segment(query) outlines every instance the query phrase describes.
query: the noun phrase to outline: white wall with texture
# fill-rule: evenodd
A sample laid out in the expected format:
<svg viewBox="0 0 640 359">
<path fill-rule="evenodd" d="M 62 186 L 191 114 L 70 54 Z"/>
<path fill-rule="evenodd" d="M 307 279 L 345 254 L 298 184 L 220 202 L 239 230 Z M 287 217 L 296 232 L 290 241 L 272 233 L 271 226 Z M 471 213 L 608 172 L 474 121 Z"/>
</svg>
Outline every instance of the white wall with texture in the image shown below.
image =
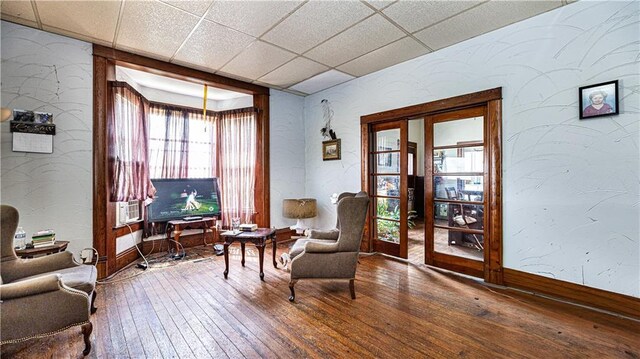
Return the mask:
<svg viewBox="0 0 640 359">
<path fill-rule="evenodd" d="M 315 222 L 316 227 L 332 227 L 335 222 L 335 209 L 328 198 L 333 192 L 354 191 L 360 189 L 360 116 L 401 107 L 499 87 L 503 90 L 503 135 L 504 267 L 633 296 L 640 297 L 640 152 L 639 148 L 640 106 L 640 81 L 639 2 L 610 1 L 580 1 L 378 72 L 351 81 L 305 98 L 306 164 L 306 194 L 319 200 L 320 213 Z M 620 80 L 620 115 L 586 120 L 578 119 L 578 87 L 616 79 Z M 332 125 L 342 142 L 342 160 L 323 162 L 321 156 L 322 99 L 329 99 L 335 113 Z"/>
</svg>

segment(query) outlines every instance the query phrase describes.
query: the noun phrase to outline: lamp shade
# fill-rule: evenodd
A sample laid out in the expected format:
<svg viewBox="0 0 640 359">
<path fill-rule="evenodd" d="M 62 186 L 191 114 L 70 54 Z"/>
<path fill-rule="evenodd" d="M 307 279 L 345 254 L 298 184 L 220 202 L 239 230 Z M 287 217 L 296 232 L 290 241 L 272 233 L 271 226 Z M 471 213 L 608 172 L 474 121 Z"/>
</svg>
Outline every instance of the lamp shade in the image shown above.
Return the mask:
<svg viewBox="0 0 640 359">
<path fill-rule="evenodd" d="M 283 199 L 283 216 L 286 218 L 302 219 L 307 218 L 312 218 L 317 216 L 317 206 L 316 199 L 307 198 L 305 199 Z"/>
<path fill-rule="evenodd" d="M 3 122 L 7 120 L 11 117 L 12 111 L 8 108 L 1 107 L 0 118 L 0 122 Z"/>
</svg>

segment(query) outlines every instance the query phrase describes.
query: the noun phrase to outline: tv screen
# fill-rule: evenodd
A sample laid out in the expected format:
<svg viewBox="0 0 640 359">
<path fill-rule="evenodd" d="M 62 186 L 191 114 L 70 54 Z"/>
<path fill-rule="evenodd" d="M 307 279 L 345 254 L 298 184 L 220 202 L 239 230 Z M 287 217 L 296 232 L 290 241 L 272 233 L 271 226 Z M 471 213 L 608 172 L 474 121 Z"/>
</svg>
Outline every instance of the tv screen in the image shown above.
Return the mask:
<svg viewBox="0 0 640 359">
<path fill-rule="evenodd" d="M 157 191 L 156 196 L 149 207 L 148 216 L 148 221 L 153 222 L 160 222 L 183 218 L 189 216 L 204 216 L 211 217 L 220 215 L 220 195 L 216 177 L 206 179 L 151 179 L 152 182 Z"/>
</svg>

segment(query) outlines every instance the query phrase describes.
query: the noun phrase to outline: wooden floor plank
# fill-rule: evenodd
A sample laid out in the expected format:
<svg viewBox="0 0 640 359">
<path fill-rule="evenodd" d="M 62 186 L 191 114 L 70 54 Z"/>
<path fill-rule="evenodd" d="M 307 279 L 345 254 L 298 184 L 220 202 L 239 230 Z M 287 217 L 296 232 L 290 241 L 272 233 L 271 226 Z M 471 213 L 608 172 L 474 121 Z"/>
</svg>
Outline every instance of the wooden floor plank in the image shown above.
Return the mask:
<svg viewBox="0 0 640 359">
<path fill-rule="evenodd" d="M 289 273 L 272 267 L 269 250 L 265 255 L 265 282 L 259 280 L 257 251 L 248 245 L 246 267 L 241 267 L 238 248 L 234 245 L 229 278 L 223 279 L 224 262 L 222 257 L 210 257 L 200 261 L 165 263 L 166 268 L 154 267 L 131 279 L 98 286 L 98 312 L 91 318 L 94 325 L 92 358 L 175 358 L 179 357 L 218 358 L 320 358 L 327 357 L 426 358 L 448 358 L 458 356 L 481 358 L 636 358 L 640 357 L 640 323 L 635 321 L 503 288 L 489 287 L 474 280 L 449 274 L 426 266 L 397 261 L 381 256 L 361 256 L 356 279 L 357 300 L 351 300 L 346 281 L 300 281 L 296 286 L 296 303 L 287 302 Z M 80 358 L 83 345 L 80 330 L 76 327 L 50 337 L 2 346 L 2 358 Z M 131 267 L 114 278 L 126 278 L 139 270 Z M 206 258 L 208 251 L 198 250 Z"/>
</svg>

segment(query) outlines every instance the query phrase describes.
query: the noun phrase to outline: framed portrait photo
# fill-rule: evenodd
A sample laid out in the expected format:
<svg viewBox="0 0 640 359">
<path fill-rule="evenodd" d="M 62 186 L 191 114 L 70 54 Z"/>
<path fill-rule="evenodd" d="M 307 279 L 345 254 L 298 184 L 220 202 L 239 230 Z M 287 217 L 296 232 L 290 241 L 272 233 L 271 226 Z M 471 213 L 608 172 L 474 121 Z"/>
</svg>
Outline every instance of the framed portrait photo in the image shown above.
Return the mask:
<svg viewBox="0 0 640 359">
<path fill-rule="evenodd" d="M 579 89 L 580 119 L 584 119 L 598 117 L 615 115 L 619 114 L 618 85 L 618 80 L 602 83 L 581 87 Z"/>
<path fill-rule="evenodd" d="M 340 139 L 336 139 L 334 140 L 322 141 L 322 147 L 323 159 L 324 161 L 333 160 L 341 160 L 341 146 Z"/>
</svg>

